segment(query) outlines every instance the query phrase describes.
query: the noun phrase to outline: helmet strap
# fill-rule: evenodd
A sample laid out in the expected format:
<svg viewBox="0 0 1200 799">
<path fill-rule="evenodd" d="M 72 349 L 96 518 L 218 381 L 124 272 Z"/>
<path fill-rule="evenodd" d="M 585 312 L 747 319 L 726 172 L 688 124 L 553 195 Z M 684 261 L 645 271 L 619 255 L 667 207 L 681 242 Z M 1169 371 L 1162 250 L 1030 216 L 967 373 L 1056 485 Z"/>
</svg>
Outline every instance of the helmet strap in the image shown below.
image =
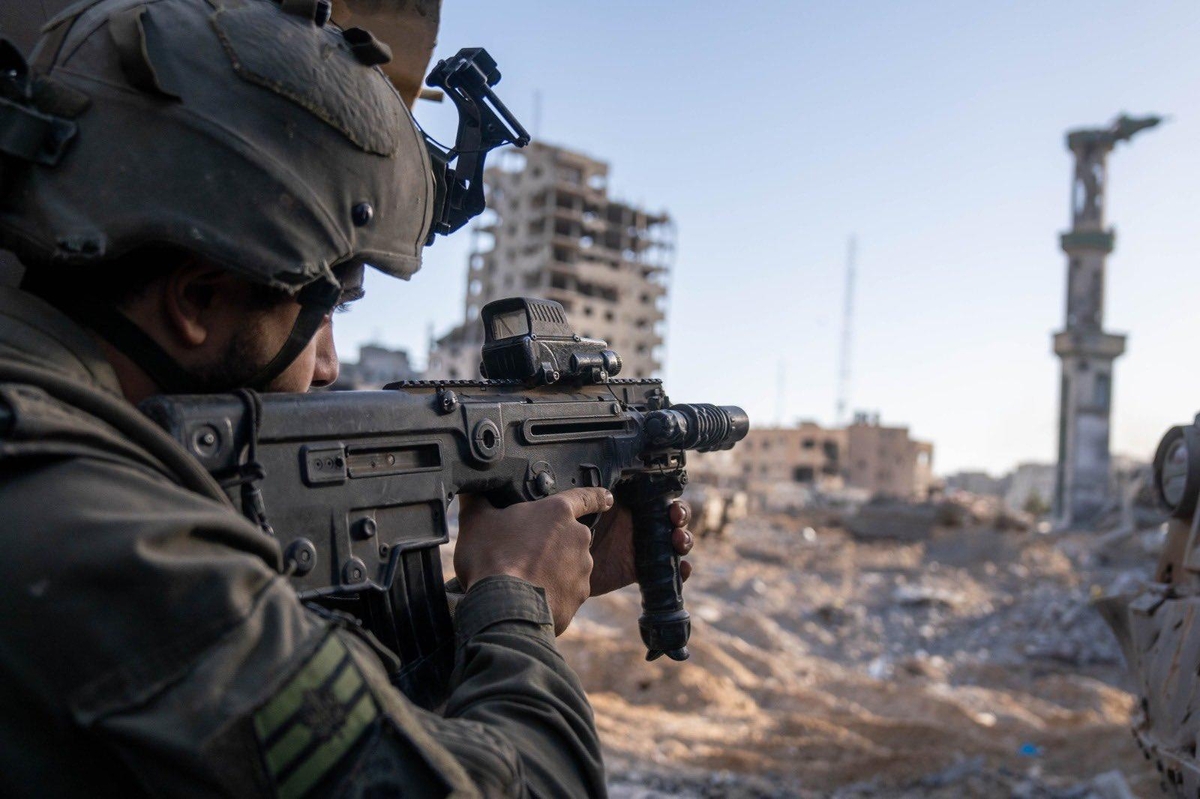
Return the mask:
<svg viewBox="0 0 1200 799">
<path fill-rule="evenodd" d="M 205 384 L 181 365 L 153 338 L 113 306 L 80 298 L 67 299 L 39 290 L 44 281 L 36 270 L 27 274 L 21 287 L 42 297 L 92 329 L 116 349 L 129 358 L 166 394 L 213 393 L 213 387 Z M 304 287 L 297 296 L 301 309 L 286 340 L 275 356 L 243 385 L 222 387 L 226 392 L 246 387 L 261 391 L 288 369 L 317 333 L 326 316 L 334 309 L 341 295 L 341 285 L 329 279 L 320 279 Z"/>
<path fill-rule="evenodd" d="M 274 358 L 254 375 L 244 387 L 262 391 L 291 365 L 312 340 L 328 315 L 332 312 L 341 297 L 342 287 L 332 280 L 320 279 L 305 286 L 299 293 L 297 297 L 301 310 L 286 340 Z"/>
</svg>

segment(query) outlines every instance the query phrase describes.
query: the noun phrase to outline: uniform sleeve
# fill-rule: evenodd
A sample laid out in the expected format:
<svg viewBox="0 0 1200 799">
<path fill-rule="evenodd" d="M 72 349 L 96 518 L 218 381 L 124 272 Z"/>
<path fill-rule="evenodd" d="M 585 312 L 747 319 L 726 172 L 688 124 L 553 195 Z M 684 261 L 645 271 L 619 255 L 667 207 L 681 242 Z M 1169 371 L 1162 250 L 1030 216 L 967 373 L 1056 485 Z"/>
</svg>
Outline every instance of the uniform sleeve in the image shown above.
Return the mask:
<svg viewBox="0 0 1200 799">
<path fill-rule="evenodd" d="M 44 703 L 55 724 L 69 725 L 126 766 L 150 795 L 212 796 L 390 795 L 398 790 L 425 796 L 529 795 L 558 796 L 604 793 L 598 746 L 589 707 L 577 681 L 554 648 L 547 608 L 535 588 L 516 580 L 481 581 L 459 604 L 458 669 L 445 719 L 418 709 L 389 684 L 382 662 L 353 631 L 305 608 L 276 569 L 278 547 L 230 509 L 188 492 L 133 464 L 73 457 L 21 472 L 0 484 L 0 509 L 25 529 L 18 555 L 0 565 L 0 596 L 15 621 L 0 631 L 0 645 L 14 656 L 4 662 L 5 676 Z"/>
<path fill-rule="evenodd" d="M 444 739 L 448 748 L 465 763 L 469 761 L 472 739 L 462 742 L 454 728 L 469 725 L 508 745 L 516 752 L 522 777 L 515 782 L 526 785 L 534 796 L 605 796 L 604 770 L 592 711 L 577 677 L 555 647 L 553 620 L 541 589 L 514 577 L 497 576 L 478 581 L 457 604 L 455 617 L 458 649 L 453 689 L 443 714 L 454 721 L 434 724 L 450 733 Z"/>
</svg>

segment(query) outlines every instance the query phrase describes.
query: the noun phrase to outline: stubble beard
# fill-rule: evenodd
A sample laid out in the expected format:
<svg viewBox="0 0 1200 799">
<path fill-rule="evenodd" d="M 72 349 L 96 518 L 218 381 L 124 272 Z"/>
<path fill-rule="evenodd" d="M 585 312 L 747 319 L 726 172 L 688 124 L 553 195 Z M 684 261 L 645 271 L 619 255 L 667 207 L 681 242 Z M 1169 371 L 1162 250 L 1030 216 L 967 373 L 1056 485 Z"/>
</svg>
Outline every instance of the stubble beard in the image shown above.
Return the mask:
<svg viewBox="0 0 1200 799">
<path fill-rule="evenodd" d="M 224 393 L 248 387 L 253 378 L 268 364 L 273 355 L 263 352 L 262 336 L 258 325 L 251 324 L 239 329 L 229 342 L 220 358 L 213 363 L 194 371 L 199 393 Z"/>
</svg>

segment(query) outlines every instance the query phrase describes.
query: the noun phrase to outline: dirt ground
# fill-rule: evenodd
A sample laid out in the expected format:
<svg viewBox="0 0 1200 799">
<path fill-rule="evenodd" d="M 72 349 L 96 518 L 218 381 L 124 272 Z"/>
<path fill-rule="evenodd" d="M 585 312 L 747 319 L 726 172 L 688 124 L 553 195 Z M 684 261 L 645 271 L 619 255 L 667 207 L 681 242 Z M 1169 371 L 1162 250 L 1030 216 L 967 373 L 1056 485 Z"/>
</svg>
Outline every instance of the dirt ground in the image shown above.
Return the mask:
<svg viewBox="0 0 1200 799">
<path fill-rule="evenodd" d="M 1109 797 L 1158 795 L 1158 775 L 1141 756 L 1128 729 L 1133 702 L 1118 647 L 1088 601 L 1099 594 L 1123 589 L 1151 568 L 1153 558 L 1134 540 L 1116 552 L 1095 547 L 1093 535 L 1063 537 L 979 529 L 947 529 L 920 543 L 861 542 L 838 527 L 798 518 L 745 519 L 723 538 L 703 538 L 692 557 L 696 572 L 685 591 L 694 622 L 690 661 L 646 663 L 636 627 L 638 596 L 635 588 L 589 602 L 560 643 L 590 693 L 606 750 L 613 796 L 631 799 L 667 796 L 1002 797 Z"/>
</svg>

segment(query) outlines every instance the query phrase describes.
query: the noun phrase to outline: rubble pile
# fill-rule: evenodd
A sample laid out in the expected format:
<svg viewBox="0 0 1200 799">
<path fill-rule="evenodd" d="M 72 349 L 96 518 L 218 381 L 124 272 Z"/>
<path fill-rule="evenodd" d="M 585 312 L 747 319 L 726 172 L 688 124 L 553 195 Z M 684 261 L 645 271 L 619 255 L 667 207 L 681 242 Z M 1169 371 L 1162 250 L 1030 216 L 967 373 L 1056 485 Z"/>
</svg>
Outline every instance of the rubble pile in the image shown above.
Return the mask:
<svg viewBox="0 0 1200 799">
<path fill-rule="evenodd" d="M 962 797 L 1004 797 L 1008 799 L 1137 799 L 1120 771 L 1105 772 L 1092 779 L 1058 787 L 1048 785 L 1037 777 L 1003 768 L 989 768 L 980 756 L 956 763 L 940 772 L 898 785 L 876 780 L 849 786 L 822 793 L 752 775 L 740 775 L 725 771 L 701 777 L 683 777 L 667 773 L 634 771 L 610 781 L 610 799 L 776 799 L 825 799 L 877 799 L 882 796 L 898 799 L 958 799 Z"/>
<path fill-rule="evenodd" d="M 636 628 L 640 599 L 633 588 L 587 603 L 561 645 L 590 692 L 610 765 L 613 796 L 629 799 L 660 797 L 908 797 L 995 796 L 1103 799 L 1155 795 L 1159 776 L 1143 760 L 1128 731 L 1133 702 L 1118 648 L 1090 600 L 1114 587 L 1125 588 L 1148 575 L 1154 562 L 1137 538 L 1104 544 L 1097 535 L 1054 536 L 974 524 L 951 528 L 937 525 L 921 540 L 863 539 L 842 528 L 834 515 L 819 517 L 749 517 L 732 525 L 725 537 L 702 540 L 693 556 L 695 575 L 686 588 L 694 625 L 691 661 L 646 663 Z"/>
<path fill-rule="evenodd" d="M 876 498 L 859 506 L 847 519 L 846 528 L 860 541 L 880 540 L 915 541 L 927 540 L 938 528 L 972 526 L 985 526 L 1000 532 L 1011 531 L 1026 532 L 1035 528 L 1035 520 L 1029 513 L 1009 510 L 999 498 L 956 491 L 937 501 L 914 503 L 896 499 Z"/>
</svg>

